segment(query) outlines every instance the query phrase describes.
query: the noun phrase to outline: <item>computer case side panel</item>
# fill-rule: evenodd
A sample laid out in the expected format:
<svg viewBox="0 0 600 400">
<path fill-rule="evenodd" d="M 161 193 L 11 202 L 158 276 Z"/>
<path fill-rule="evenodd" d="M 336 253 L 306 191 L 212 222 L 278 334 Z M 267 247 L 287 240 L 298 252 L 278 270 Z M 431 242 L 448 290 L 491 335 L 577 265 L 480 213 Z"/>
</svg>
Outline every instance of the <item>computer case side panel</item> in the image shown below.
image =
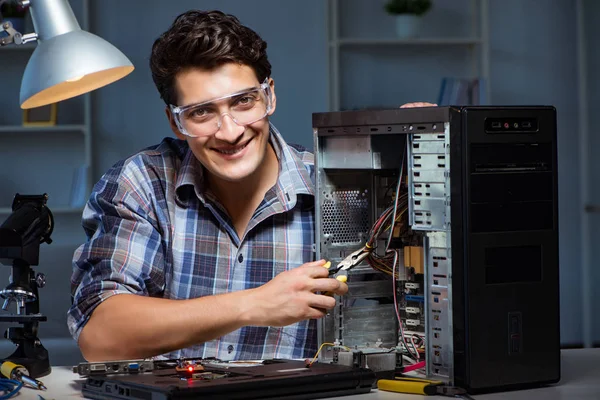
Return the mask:
<svg viewBox="0 0 600 400">
<path fill-rule="evenodd" d="M 469 380 L 467 365 L 469 356 L 466 352 L 470 349 L 466 345 L 469 333 L 466 325 L 468 317 L 465 301 L 465 291 L 467 286 L 465 270 L 465 263 L 466 245 L 464 228 L 466 224 L 466 214 L 464 198 L 466 197 L 464 183 L 465 171 L 463 171 L 465 152 L 462 152 L 466 145 L 462 131 L 462 116 L 460 108 L 453 108 L 450 113 L 450 151 L 451 189 L 451 211 L 452 215 L 451 228 L 451 241 L 453 250 L 452 269 L 453 316 L 454 364 L 454 385 L 464 388 Z"/>
<path fill-rule="evenodd" d="M 463 284 L 464 306 L 455 298 L 456 306 L 464 311 L 464 321 L 455 313 L 455 337 L 458 342 L 464 337 L 463 347 L 457 342 L 455 349 L 458 368 L 455 376 L 456 382 L 473 393 L 530 387 L 557 382 L 560 378 L 560 351 L 559 322 L 556 118 L 554 107 L 469 108 L 461 109 L 462 163 L 457 193 L 462 195 L 462 234 L 464 253 L 462 264 L 455 259 L 455 282 Z M 453 234 L 461 234 L 461 230 L 452 227 Z M 455 285 L 453 293 L 460 292 Z M 458 246 L 462 238 L 456 238 Z"/>
</svg>

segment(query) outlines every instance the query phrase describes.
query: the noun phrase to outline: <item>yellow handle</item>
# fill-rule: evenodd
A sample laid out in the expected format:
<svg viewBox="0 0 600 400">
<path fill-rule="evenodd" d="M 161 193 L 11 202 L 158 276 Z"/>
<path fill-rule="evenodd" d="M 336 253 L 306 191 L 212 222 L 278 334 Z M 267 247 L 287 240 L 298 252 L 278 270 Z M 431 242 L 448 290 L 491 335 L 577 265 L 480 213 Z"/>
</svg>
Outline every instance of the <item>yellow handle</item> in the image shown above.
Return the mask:
<svg viewBox="0 0 600 400">
<path fill-rule="evenodd" d="M 17 368 L 25 368 L 21 365 L 18 365 L 14 363 L 9 361 L 6 361 L 1 364 L 0 369 L 0 373 L 7 378 L 12 379 L 12 371 L 16 369 Z"/>
<path fill-rule="evenodd" d="M 347 276 L 343 275 L 340 275 L 336 277 L 336 281 L 337 280 L 344 283 L 347 282 Z M 324 268 L 329 269 L 331 265 L 331 263 L 332 262 L 328 261 L 323 265 Z M 323 294 L 327 296 L 333 296 L 333 293 L 331 292 L 324 292 Z"/>
<path fill-rule="evenodd" d="M 380 379 L 377 383 L 377 387 L 381 390 L 401 393 L 412 394 L 429 395 L 436 394 L 437 391 L 435 387 L 437 385 L 428 382 L 408 380 L 392 380 Z"/>
</svg>

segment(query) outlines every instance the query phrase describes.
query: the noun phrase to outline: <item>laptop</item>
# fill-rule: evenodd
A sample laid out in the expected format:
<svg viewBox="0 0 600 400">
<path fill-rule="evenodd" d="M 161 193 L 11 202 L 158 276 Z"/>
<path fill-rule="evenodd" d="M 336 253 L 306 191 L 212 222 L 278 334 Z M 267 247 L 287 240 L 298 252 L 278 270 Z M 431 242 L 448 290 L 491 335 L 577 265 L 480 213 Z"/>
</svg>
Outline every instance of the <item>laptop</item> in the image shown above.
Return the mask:
<svg viewBox="0 0 600 400">
<path fill-rule="evenodd" d="M 159 400 L 200 399 L 310 399 L 366 393 L 370 391 L 376 380 L 375 373 L 369 369 L 316 362 L 308 367 L 304 361 L 277 359 L 273 360 L 250 362 L 223 362 L 216 360 L 200 360 L 196 363 L 184 365 L 172 360 L 157 364 L 152 371 L 123 373 L 113 375 L 106 373 L 89 375 L 81 391 L 85 398 L 94 399 Z"/>
</svg>

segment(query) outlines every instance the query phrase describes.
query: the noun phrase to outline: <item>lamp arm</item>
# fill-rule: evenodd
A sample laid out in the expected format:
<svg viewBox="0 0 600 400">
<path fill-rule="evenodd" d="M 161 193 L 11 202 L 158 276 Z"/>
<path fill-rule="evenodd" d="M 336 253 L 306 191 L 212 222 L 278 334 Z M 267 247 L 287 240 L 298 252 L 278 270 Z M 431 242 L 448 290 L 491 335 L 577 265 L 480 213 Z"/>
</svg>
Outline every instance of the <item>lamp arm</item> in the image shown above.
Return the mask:
<svg viewBox="0 0 600 400">
<path fill-rule="evenodd" d="M 22 45 L 30 42 L 37 41 L 38 37 L 37 33 L 31 33 L 23 35 L 19 32 L 13 28 L 11 21 L 4 21 L 0 27 L 0 34 L 4 33 L 7 35 L 0 35 L 0 47 L 11 44 Z"/>
</svg>

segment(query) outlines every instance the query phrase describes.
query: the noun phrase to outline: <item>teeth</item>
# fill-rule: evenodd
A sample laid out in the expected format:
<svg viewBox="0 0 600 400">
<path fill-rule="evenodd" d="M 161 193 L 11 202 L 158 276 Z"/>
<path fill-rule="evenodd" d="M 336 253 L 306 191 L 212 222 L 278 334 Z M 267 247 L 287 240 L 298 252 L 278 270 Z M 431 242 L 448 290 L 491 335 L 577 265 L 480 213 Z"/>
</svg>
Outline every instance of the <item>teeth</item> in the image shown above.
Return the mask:
<svg viewBox="0 0 600 400">
<path fill-rule="evenodd" d="M 239 152 L 244 149 L 247 145 L 247 144 L 244 145 L 240 147 L 229 150 L 225 150 L 219 149 L 217 151 L 223 154 L 230 155 L 235 154 Z"/>
</svg>

